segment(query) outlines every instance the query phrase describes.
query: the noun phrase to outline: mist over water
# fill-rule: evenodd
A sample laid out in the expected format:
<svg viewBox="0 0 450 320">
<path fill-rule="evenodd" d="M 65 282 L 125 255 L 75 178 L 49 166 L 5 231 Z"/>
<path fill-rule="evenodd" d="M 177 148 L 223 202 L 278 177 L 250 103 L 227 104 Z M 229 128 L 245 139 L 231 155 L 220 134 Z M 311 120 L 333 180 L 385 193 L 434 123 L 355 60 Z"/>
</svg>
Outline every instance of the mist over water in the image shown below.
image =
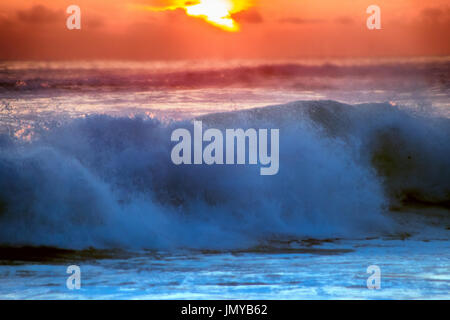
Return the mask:
<svg viewBox="0 0 450 320">
<path fill-rule="evenodd" d="M 279 61 L 189 61 L 167 62 L 101 62 L 0 62 L 0 101 L 15 106 L 15 112 L 27 123 L 31 120 L 48 121 L 54 118 L 80 116 L 87 114 L 106 113 L 112 115 L 126 116 L 145 113 L 163 119 L 188 119 L 194 116 L 209 113 L 230 111 L 290 102 L 300 100 L 335 100 L 348 103 L 383 102 L 391 101 L 416 110 L 424 109 L 449 116 L 448 100 L 450 63 L 448 57 L 423 59 L 331 60 Z"/>
</svg>

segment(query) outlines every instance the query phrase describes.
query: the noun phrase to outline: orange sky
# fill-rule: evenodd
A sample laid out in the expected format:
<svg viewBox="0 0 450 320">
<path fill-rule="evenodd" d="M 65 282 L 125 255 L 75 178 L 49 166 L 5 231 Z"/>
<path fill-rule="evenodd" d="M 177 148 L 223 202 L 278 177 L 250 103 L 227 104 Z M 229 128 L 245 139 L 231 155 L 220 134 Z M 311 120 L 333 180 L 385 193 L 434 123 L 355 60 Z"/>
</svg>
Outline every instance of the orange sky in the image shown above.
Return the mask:
<svg viewBox="0 0 450 320">
<path fill-rule="evenodd" d="M 233 58 L 282 59 L 336 57 L 411 56 L 450 55 L 450 6 L 447 0 L 250 0 L 223 0 L 237 2 L 233 13 L 226 18 L 230 31 L 225 31 L 210 21 L 186 14 L 185 3 L 192 6 L 197 0 L 184 1 L 172 0 L 68 0 L 15 0 L 0 2 L 0 59 L 174 59 Z M 66 30 L 66 7 L 74 3 L 82 8 L 82 29 L 78 31 Z M 366 7 L 374 3 L 381 7 L 382 30 L 369 31 L 366 27 Z"/>
</svg>

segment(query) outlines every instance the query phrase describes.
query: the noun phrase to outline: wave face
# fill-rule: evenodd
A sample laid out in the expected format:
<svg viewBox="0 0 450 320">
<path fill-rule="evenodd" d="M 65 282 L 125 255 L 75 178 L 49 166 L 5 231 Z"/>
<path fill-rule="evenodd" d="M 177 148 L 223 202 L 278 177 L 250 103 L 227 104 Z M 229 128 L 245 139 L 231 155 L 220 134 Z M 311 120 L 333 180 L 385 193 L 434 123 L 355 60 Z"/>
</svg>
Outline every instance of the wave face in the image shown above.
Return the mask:
<svg viewBox="0 0 450 320">
<path fill-rule="evenodd" d="M 301 101 L 284 105 L 202 116 L 204 127 L 227 128 L 280 128 L 280 172 L 274 176 L 259 176 L 259 166 L 208 165 L 174 166 L 170 158 L 171 147 L 170 136 L 175 127 L 193 129 L 190 121 L 165 123 L 146 117 L 114 117 L 98 115 L 79 118 L 42 132 L 31 142 L 20 141 L 3 135 L 0 140 L 0 244 L 5 245 L 49 246 L 80 249 L 89 247 L 102 248 L 146 248 L 151 249 L 196 248 L 212 249 L 247 248 L 272 238 L 356 238 L 401 232 L 401 228 L 392 218 L 389 206 L 418 203 L 449 208 L 450 192 L 450 171 L 448 167 L 450 156 L 450 120 L 416 114 L 388 104 L 347 105 L 332 101 Z"/>
</svg>

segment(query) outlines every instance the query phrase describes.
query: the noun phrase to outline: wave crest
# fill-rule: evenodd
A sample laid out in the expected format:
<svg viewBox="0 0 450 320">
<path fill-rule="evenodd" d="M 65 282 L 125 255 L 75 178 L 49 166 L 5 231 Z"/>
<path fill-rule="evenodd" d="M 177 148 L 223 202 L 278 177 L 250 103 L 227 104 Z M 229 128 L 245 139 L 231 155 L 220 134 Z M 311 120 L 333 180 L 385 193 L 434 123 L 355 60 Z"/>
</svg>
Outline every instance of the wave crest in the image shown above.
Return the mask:
<svg viewBox="0 0 450 320">
<path fill-rule="evenodd" d="M 231 165 L 217 166 L 174 166 L 170 159 L 172 129 L 180 127 L 193 128 L 189 121 L 165 123 L 145 117 L 123 118 L 99 115 L 79 118 L 49 130 L 31 142 L 14 141 L 3 136 L 0 157 L 0 243 L 4 245 L 40 245 L 82 249 L 87 247 L 106 248 L 114 247 L 163 248 L 183 247 L 216 249 L 253 246 L 264 240 L 278 237 L 351 238 L 382 234 L 395 231 L 397 227 L 388 214 L 388 205 L 393 202 L 417 201 L 448 206 L 450 183 L 447 161 L 450 155 L 449 120 L 416 115 L 387 104 L 347 105 L 332 101 L 301 101 L 290 104 L 201 117 L 205 125 L 220 128 L 280 128 L 280 172 L 274 176 L 259 176 L 259 167 Z"/>
</svg>

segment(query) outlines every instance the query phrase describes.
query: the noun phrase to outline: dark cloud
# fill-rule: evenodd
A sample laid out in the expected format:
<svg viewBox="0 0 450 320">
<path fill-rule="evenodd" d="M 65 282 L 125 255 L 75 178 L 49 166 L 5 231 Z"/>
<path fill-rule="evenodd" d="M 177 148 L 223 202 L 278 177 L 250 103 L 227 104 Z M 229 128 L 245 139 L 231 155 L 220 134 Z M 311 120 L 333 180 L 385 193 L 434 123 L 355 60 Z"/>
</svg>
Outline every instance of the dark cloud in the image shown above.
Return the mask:
<svg viewBox="0 0 450 320">
<path fill-rule="evenodd" d="M 277 21 L 281 23 L 298 24 L 309 24 L 320 23 L 324 22 L 324 20 L 318 19 L 307 19 L 292 17 L 287 18 L 280 19 Z"/>
<path fill-rule="evenodd" d="M 19 10 L 17 13 L 17 17 L 19 21 L 32 24 L 38 24 L 51 23 L 64 18 L 64 13 L 61 11 L 55 11 L 48 8 L 42 5 L 36 5 L 31 8 L 26 10 Z"/>
<path fill-rule="evenodd" d="M 239 23 L 261 23 L 264 21 L 262 16 L 261 15 L 258 11 L 254 9 L 249 9 L 251 10 L 245 10 L 231 15 L 231 17 Z"/>
<path fill-rule="evenodd" d="M 442 9 L 440 8 L 427 8 L 422 10 L 421 15 L 422 17 L 427 19 L 436 20 L 440 18 L 444 13 Z"/>
<path fill-rule="evenodd" d="M 421 17 L 424 21 L 428 22 L 439 23 L 449 23 L 450 21 L 450 7 L 448 6 L 446 7 L 441 7 L 427 8 L 421 11 Z"/>
<path fill-rule="evenodd" d="M 336 23 L 346 25 L 353 24 L 354 22 L 354 20 L 353 19 L 349 17 L 344 16 L 342 17 L 338 17 L 335 21 Z"/>
<path fill-rule="evenodd" d="M 97 16 L 87 16 L 83 22 L 83 27 L 86 27 L 86 29 L 95 29 L 103 27 L 105 25 L 105 21 L 101 17 Z"/>
<path fill-rule="evenodd" d="M 185 10 L 181 8 L 177 8 L 177 9 L 160 12 L 160 16 L 161 16 L 170 21 L 170 22 L 185 21 L 187 16 L 186 17 L 186 12 Z"/>
</svg>

